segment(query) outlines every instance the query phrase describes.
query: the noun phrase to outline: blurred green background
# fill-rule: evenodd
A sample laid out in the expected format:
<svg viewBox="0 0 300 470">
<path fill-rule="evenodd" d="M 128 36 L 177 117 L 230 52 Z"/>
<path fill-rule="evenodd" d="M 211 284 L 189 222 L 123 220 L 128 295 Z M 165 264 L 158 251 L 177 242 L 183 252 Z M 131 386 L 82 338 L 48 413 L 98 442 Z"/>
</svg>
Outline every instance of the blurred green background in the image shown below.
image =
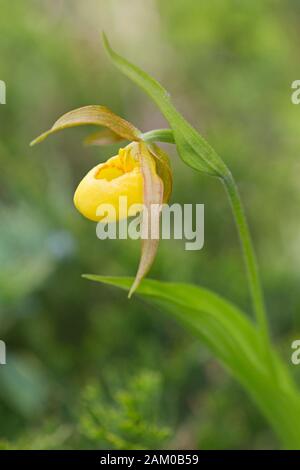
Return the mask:
<svg viewBox="0 0 300 470">
<path fill-rule="evenodd" d="M 265 422 L 244 392 L 194 338 L 163 313 L 135 298 L 128 302 L 124 293 L 83 280 L 80 273 L 134 275 L 139 257 L 140 243 L 132 241 L 99 241 L 95 234 L 96 225 L 82 218 L 73 207 L 72 196 L 77 183 L 91 167 L 116 153 L 117 148 L 85 148 L 80 144 L 88 129 L 69 130 L 32 149 L 28 143 L 68 110 L 89 104 L 103 104 L 144 130 L 167 126 L 164 119 L 146 96 L 116 71 L 106 57 L 100 39 L 100 31 L 105 29 L 115 49 L 159 79 L 170 92 L 178 108 L 201 131 L 229 165 L 237 179 L 248 213 L 260 263 L 273 337 L 286 363 L 290 363 L 290 342 L 300 336 L 299 260 L 299 235 L 300 107 L 291 104 L 291 82 L 300 78 L 298 54 L 300 5 L 298 1 L 176 0 L 121 1 L 115 0 L 43 0 L 0 0 L 0 79 L 7 83 L 7 104 L 0 106 L 0 338 L 7 344 L 7 365 L 0 367 L 0 447 L 33 449 L 88 448 L 198 448 L 202 449 L 277 448 L 278 443 Z M 185 251 L 183 241 L 163 241 L 151 273 L 154 278 L 197 283 L 214 290 L 251 312 L 239 246 L 228 204 L 219 181 L 195 173 L 181 162 L 173 149 L 166 146 L 171 155 L 174 174 L 174 190 L 172 202 L 205 204 L 205 246 L 201 252 Z M 300 375 L 294 365 L 291 372 Z"/>
</svg>

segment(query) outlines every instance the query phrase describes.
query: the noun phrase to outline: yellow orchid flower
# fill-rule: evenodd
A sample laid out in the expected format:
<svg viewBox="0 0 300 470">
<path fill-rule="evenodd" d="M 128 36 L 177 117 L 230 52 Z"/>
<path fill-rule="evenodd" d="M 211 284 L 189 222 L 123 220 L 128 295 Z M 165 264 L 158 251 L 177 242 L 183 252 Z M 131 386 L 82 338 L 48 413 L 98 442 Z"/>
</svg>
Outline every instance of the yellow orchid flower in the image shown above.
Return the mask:
<svg viewBox="0 0 300 470">
<path fill-rule="evenodd" d="M 96 212 L 100 204 L 110 204 L 114 207 L 116 215 L 116 220 L 122 219 L 136 215 L 136 211 L 132 212 L 130 207 L 136 204 L 143 204 L 143 178 L 139 156 L 144 151 L 149 151 L 143 148 L 145 145 L 138 142 L 133 142 L 126 147 L 120 149 L 118 155 L 110 158 L 104 163 L 99 164 L 90 170 L 80 183 L 75 192 L 74 199 L 75 206 L 82 215 L 93 221 L 97 221 L 101 220 L 101 216 Z M 119 207 L 119 201 L 121 196 L 127 196 L 127 202 L 128 212 L 122 213 L 122 207 Z"/>
<path fill-rule="evenodd" d="M 102 204 L 110 204 L 115 210 L 115 220 L 107 220 L 112 222 L 136 215 L 143 206 L 142 223 L 142 251 L 139 265 L 135 280 L 129 293 L 130 297 L 150 268 L 156 255 L 159 238 L 159 223 L 160 211 L 152 211 L 150 206 L 155 205 L 159 207 L 170 198 L 172 179 L 168 156 L 157 145 L 143 142 L 142 133 L 130 123 L 116 115 L 106 107 L 100 106 L 86 106 L 86 107 L 71 111 L 58 119 L 51 129 L 40 136 L 30 144 L 33 145 L 40 142 L 53 133 L 68 128 L 81 125 L 92 124 L 109 128 L 91 135 L 84 141 L 90 145 L 101 145 L 126 139 L 133 141 L 124 148 L 120 148 L 118 155 L 110 158 L 105 162 L 99 164 L 90 170 L 78 185 L 74 195 L 74 205 L 82 215 L 93 221 L 100 221 L 103 216 L 98 209 Z M 127 196 L 126 211 L 119 203 L 122 196 Z"/>
</svg>

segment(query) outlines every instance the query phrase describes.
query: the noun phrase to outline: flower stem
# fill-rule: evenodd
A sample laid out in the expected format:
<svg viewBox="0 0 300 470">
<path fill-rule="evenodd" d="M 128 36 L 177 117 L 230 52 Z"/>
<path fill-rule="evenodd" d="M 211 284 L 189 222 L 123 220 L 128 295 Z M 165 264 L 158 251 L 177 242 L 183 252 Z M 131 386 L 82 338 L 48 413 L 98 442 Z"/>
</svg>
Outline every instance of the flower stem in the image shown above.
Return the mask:
<svg viewBox="0 0 300 470">
<path fill-rule="evenodd" d="M 154 130 L 146 132 L 141 136 L 142 139 L 147 142 L 157 142 L 175 143 L 175 142 L 172 129 L 157 129 L 159 130 Z"/>
<path fill-rule="evenodd" d="M 230 172 L 228 174 L 223 180 L 222 179 L 231 203 L 232 211 L 234 216 L 242 247 L 246 268 L 250 292 L 257 323 L 261 335 L 263 351 L 269 364 L 270 370 L 271 373 L 275 373 L 274 367 L 274 363 L 271 350 L 271 343 L 268 324 L 260 278 L 254 249 L 249 229 L 242 203 L 237 186 Z"/>
</svg>

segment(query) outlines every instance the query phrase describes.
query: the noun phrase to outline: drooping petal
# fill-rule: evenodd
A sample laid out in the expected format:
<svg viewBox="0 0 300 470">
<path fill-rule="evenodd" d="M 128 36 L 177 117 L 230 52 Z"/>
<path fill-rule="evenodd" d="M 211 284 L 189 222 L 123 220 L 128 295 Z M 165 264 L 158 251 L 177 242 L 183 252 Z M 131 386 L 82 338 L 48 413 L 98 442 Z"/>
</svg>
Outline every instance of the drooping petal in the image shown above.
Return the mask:
<svg viewBox="0 0 300 470">
<path fill-rule="evenodd" d="M 120 136 L 121 138 L 132 141 L 139 141 L 141 133 L 137 128 L 127 121 L 113 113 L 110 109 L 104 106 L 96 105 L 90 105 L 69 112 L 58 119 L 54 124 L 51 129 L 41 135 L 29 144 L 32 146 L 42 141 L 52 134 L 65 129 L 68 128 L 84 125 L 90 125 L 103 126 L 108 128 L 116 134 Z"/>
<path fill-rule="evenodd" d="M 164 185 L 160 177 L 157 175 L 154 162 L 147 150 L 145 151 L 141 151 L 140 157 L 144 186 L 144 208 L 142 216 L 142 243 L 141 256 L 137 273 L 133 284 L 131 287 L 128 297 L 130 298 L 140 283 L 143 278 L 149 271 L 153 262 L 158 248 L 160 232 L 160 216 L 161 206 L 163 202 Z M 141 148 L 145 145 L 141 143 Z"/>
<path fill-rule="evenodd" d="M 169 201 L 172 191 L 173 182 L 171 165 L 170 164 L 170 160 L 166 152 L 156 144 L 147 144 L 148 149 L 153 156 L 155 160 L 156 165 L 157 173 L 163 181 L 163 188 L 164 192 L 163 197 L 163 202 L 166 203 Z"/>
</svg>

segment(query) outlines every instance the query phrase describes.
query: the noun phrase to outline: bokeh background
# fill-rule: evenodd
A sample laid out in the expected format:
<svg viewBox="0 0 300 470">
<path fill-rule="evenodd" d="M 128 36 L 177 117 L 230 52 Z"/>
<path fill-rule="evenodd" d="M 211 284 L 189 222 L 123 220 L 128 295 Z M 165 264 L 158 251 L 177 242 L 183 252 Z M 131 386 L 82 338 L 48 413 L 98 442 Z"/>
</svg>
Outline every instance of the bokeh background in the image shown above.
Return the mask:
<svg viewBox="0 0 300 470">
<path fill-rule="evenodd" d="M 49 449 L 72 448 L 198 448 L 202 449 L 277 448 L 278 442 L 246 394 L 227 374 L 202 345 L 172 319 L 137 298 L 128 301 L 125 293 L 81 279 L 81 273 L 134 275 L 139 257 L 139 243 L 132 241 L 99 241 L 95 234 L 95 225 L 82 218 L 73 208 L 72 195 L 80 179 L 92 166 L 114 154 L 117 148 L 84 148 L 81 142 L 89 129 L 68 130 L 31 149 L 28 143 L 68 110 L 89 104 L 105 104 L 143 130 L 167 126 L 161 114 L 144 94 L 116 71 L 106 56 L 100 40 L 100 31 L 105 29 L 115 49 L 159 79 L 170 92 L 178 108 L 201 131 L 229 165 L 237 179 L 248 213 L 259 259 L 273 336 L 286 364 L 290 364 L 290 342 L 300 336 L 299 296 L 300 108 L 291 103 L 291 82 L 299 78 L 299 26 L 300 4 L 296 0 L 240 2 L 236 0 L 146 0 L 71 0 L 0 0 L 0 79 L 7 83 L 7 104 L 0 106 L 0 337 L 7 345 L 7 365 L 0 367 L 0 448 Z M 229 207 L 218 180 L 195 173 L 181 162 L 173 149 L 166 146 L 171 156 L 174 173 L 174 190 L 172 202 L 205 204 L 205 246 L 201 252 L 186 252 L 182 241 L 163 241 L 150 275 L 161 280 L 192 282 L 212 289 L 232 300 L 251 314 L 251 310 L 238 242 Z M 299 375 L 297 367 L 291 365 L 293 374 Z"/>
</svg>

